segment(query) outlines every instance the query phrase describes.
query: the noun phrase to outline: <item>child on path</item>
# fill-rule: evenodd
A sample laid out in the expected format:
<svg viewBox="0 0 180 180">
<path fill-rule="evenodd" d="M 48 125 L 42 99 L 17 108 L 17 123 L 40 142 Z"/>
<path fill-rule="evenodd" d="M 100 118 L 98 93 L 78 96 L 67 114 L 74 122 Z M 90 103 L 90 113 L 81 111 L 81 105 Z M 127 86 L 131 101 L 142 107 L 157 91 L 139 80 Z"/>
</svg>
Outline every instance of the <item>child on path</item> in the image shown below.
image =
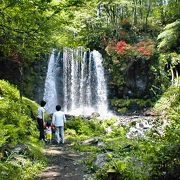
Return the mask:
<svg viewBox="0 0 180 180">
<path fill-rule="evenodd" d="M 62 145 L 63 143 L 64 145 L 64 124 L 66 121 L 65 114 L 61 111 L 59 110 L 61 110 L 61 106 L 59 105 L 57 105 L 56 108 L 57 111 L 53 113 L 52 124 L 53 125 L 55 126 L 55 134 L 57 143 L 59 144 L 61 140 Z"/>
<path fill-rule="evenodd" d="M 51 143 L 52 137 L 52 131 L 51 122 L 49 121 L 47 121 L 45 127 L 45 135 L 47 143 Z"/>
</svg>

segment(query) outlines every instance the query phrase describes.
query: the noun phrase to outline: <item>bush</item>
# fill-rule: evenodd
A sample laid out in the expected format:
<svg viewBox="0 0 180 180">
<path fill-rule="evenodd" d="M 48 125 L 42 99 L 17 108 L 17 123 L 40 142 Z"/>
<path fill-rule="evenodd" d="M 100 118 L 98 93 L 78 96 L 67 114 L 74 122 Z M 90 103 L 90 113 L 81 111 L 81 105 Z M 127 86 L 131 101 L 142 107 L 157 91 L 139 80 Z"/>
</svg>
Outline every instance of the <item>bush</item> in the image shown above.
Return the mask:
<svg viewBox="0 0 180 180">
<path fill-rule="evenodd" d="M 111 102 L 111 104 L 117 112 L 121 113 L 125 113 L 132 110 L 143 110 L 145 108 L 152 107 L 154 103 L 154 102 L 149 99 L 112 99 Z"/>
<path fill-rule="evenodd" d="M 82 134 L 90 137 L 93 136 L 99 135 L 103 133 L 103 129 L 98 121 L 93 120 L 89 120 L 89 121 L 83 118 L 79 117 L 75 117 L 75 118 L 70 119 L 72 120 L 67 121 L 66 126 L 67 129 L 74 129 L 75 131 L 78 135 L 82 135 Z"/>
<path fill-rule="evenodd" d="M 29 179 L 35 176 L 39 170 L 43 165 L 44 160 L 42 153 L 42 144 L 38 140 L 38 132 L 36 127 L 36 123 L 32 120 L 30 108 L 31 107 L 33 112 L 37 111 L 37 104 L 34 102 L 26 98 L 20 99 L 19 92 L 15 87 L 11 85 L 6 81 L 0 80 L 0 107 L 1 105 L 0 112 L 0 157 L 1 161 L 0 166 L 0 179 Z M 13 149 L 20 144 L 24 145 L 27 149 L 20 153 L 14 153 Z"/>
<path fill-rule="evenodd" d="M 112 129 L 112 132 L 102 137 L 102 141 L 104 142 L 104 151 L 109 153 L 108 158 L 105 165 L 101 168 L 97 168 L 97 169 L 94 175 L 94 179 L 99 179 L 106 180 L 109 176 L 109 172 L 112 172 L 117 175 L 122 179 L 130 180 L 141 179 L 159 179 L 166 180 L 171 179 L 178 180 L 180 176 L 180 159 L 179 161 L 180 153 L 180 146 L 179 142 L 180 136 L 180 125 L 179 121 L 180 113 L 180 87 L 170 87 L 155 104 L 154 109 L 162 115 L 157 121 L 163 122 L 167 122 L 168 124 L 164 129 L 163 134 L 154 135 L 154 131 L 158 129 L 155 128 L 142 139 L 138 138 L 134 139 L 127 139 L 125 135 L 126 135 L 126 128 L 118 127 L 113 127 L 111 121 L 103 121 L 104 125 L 110 125 Z M 132 101 L 130 100 L 123 103 L 129 105 Z M 161 126 L 161 123 L 155 123 Z M 113 102 L 117 104 L 117 101 Z"/>
</svg>

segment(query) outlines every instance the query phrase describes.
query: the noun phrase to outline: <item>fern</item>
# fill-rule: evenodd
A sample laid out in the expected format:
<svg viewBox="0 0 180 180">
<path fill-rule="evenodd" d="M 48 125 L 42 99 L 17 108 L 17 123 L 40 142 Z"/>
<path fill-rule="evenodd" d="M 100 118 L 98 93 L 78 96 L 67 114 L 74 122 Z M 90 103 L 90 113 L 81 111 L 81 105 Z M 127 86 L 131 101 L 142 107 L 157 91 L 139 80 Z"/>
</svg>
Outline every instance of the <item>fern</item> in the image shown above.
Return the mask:
<svg viewBox="0 0 180 180">
<path fill-rule="evenodd" d="M 165 27 L 163 32 L 159 34 L 157 39 L 159 40 L 158 50 L 164 52 L 168 50 L 168 51 L 172 51 L 172 49 L 177 48 L 178 44 L 178 41 L 180 37 L 180 20 L 178 20 L 174 22 L 170 24 L 169 24 Z"/>
</svg>

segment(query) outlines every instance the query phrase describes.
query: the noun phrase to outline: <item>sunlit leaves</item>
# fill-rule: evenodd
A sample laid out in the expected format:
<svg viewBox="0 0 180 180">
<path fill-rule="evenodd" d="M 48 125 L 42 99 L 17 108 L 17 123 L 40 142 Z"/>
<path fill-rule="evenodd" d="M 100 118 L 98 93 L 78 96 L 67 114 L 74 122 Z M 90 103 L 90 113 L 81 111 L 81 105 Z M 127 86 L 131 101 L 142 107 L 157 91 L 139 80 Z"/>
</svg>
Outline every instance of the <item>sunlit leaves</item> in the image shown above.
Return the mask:
<svg viewBox="0 0 180 180">
<path fill-rule="evenodd" d="M 174 47 L 174 50 L 176 50 L 178 45 L 178 43 L 180 36 L 180 20 L 178 20 L 174 22 L 170 24 L 169 24 L 165 27 L 163 32 L 159 34 L 158 39 L 160 41 L 158 47 L 159 50 L 162 51 L 172 51 Z"/>
</svg>

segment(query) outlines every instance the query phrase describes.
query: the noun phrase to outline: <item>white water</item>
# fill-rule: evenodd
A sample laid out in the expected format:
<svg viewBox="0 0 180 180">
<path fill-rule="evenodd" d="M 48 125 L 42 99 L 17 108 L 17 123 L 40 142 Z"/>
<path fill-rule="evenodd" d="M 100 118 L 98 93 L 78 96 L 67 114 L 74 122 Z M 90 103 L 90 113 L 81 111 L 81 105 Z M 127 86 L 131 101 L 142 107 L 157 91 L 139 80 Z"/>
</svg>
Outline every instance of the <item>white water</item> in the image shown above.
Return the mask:
<svg viewBox="0 0 180 180">
<path fill-rule="evenodd" d="M 53 113 L 55 110 L 55 104 L 57 104 L 57 98 L 56 85 L 55 78 L 56 74 L 55 70 L 56 58 L 60 57 L 59 56 L 55 57 L 54 49 L 50 57 L 48 65 L 48 69 L 46 78 L 45 82 L 44 99 L 46 101 L 46 105 L 45 108 L 47 109 L 49 113 Z"/>
<path fill-rule="evenodd" d="M 92 53 L 95 64 L 95 66 L 97 74 L 97 91 L 98 97 L 96 98 L 98 98 L 97 102 L 98 112 L 107 112 L 108 108 L 107 110 L 108 105 L 107 98 L 107 93 L 106 82 L 104 76 L 104 69 L 102 65 L 102 60 L 103 62 L 102 56 L 99 52 L 94 50 Z"/>
<path fill-rule="evenodd" d="M 102 56 L 98 51 L 94 50 L 91 52 L 85 51 L 83 47 L 80 47 L 77 49 L 64 48 L 63 53 L 63 57 L 61 61 L 63 65 L 62 72 L 59 73 L 62 79 L 62 83 L 61 86 L 63 86 L 62 91 L 63 97 L 57 97 L 57 87 L 56 81 L 57 75 L 53 72 L 53 68 L 56 69 L 58 56 L 56 56 L 52 52 L 49 62 L 46 80 L 45 87 L 45 91 L 44 98 L 47 102 L 46 109 L 50 112 L 55 111 L 55 107 L 58 102 L 62 102 L 61 104 L 64 111 L 67 113 L 75 115 L 90 115 L 94 112 L 98 112 L 102 116 L 108 113 L 108 109 L 107 92 L 106 81 L 104 77 L 104 70 L 102 64 L 103 60 Z"/>
</svg>

